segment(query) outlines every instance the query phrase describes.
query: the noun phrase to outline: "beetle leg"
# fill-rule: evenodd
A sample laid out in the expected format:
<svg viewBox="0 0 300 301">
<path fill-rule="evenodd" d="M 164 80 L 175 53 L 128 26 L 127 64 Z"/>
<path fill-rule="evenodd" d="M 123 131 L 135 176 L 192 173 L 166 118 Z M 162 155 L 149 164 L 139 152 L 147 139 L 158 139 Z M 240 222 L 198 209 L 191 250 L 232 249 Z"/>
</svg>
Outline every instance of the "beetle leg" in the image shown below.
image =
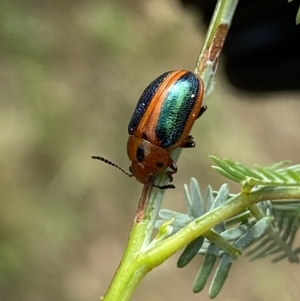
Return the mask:
<svg viewBox="0 0 300 301">
<path fill-rule="evenodd" d="M 193 136 L 189 135 L 188 135 L 179 146 L 179 147 L 186 148 L 191 148 L 195 147 L 196 144 L 193 139 L 194 139 Z"/>
<path fill-rule="evenodd" d="M 197 117 L 195 118 L 197 119 L 202 116 L 203 113 L 207 110 L 207 106 L 205 105 L 203 105 L 200 109 L 200 110 Z"/>
<path fill-rule="evenodd" d="M 172 177 L 173 172 L 171 171 L 166 171 L 166 175 L 167 175 L 171 183 L 172 181 L 173 183 L 173 175 Z"/>
<path fill-rule="evenodd" d="M 167 176 L 169 177 L 170 182 L 174 181 L 173 180 L 173 176 L 171 176 L 175 173 L 177 173 L 177 166 L 175 162 L 170 158 L 169 161 L 168 166 L 171 170 L 166 171 Z"/>
<path fill-rule="evenodd" d="M 179 146 L 179 147 L 186 148 L 191 148 L 195 147 L 196 144 L 193 139 L 193 136 L 189 135 L 184 139 L 184 140 Z M 205 105 L 203 105 L 200 109 L 199 113 L 198 114 L 197 119 L 207 110 L 207 106 Z"/>
</svg>

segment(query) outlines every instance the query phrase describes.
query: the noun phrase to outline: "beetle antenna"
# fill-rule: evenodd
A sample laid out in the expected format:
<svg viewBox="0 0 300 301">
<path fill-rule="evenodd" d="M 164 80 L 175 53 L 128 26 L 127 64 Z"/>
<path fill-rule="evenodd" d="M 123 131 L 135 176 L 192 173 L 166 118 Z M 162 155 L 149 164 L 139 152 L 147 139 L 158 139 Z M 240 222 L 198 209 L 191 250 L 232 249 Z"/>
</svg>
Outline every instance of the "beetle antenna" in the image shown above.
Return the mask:
<svg viewBox="0 0 300 301">
<path fill-rule="evenodd" d="M 123 169 L 114 163 L 110 161 L 103 157 L 97 156 L 91 156 L 92 159 L 100 160 L 101 161 L 108 164 L 109 165 L 110 165 L 117 168 L 118 169 L 122 172 L 129 177 L 133 177 L 133 175 L 129 173 L 128 173 Z"/>
</svg>

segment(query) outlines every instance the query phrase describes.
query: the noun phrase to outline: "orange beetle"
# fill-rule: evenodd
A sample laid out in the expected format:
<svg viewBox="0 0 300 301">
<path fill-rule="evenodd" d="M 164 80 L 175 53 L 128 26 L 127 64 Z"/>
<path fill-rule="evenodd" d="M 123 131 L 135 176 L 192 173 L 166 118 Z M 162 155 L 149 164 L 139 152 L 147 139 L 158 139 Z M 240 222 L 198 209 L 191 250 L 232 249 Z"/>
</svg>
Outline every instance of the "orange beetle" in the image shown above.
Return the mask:
<svg viewBox="0 0 300 301">
<path fill-rule="evenodd" d="M 128 156 L 132 163 L 129 171 L 135 176 L 137 180 L 144 184 L 153 182 L 159 172 L 162 172 L 168 169 L 167 174 L 172 182 L 172 174 L 177 173 L 177 166 L 170 156 L 170 152 L 178 147 L 194 147 L 195 143 L 189 133 L 196 119 L 206 110 L 206 106 L 202 106 L 204 91 L 204 86 L 202 80 L 195 74 L 189 71 L 179 70 L 164 73 L 156 79 L 145 89 L 138 102 L 128 127 L 129 138 L 127 144 L 127 150 Z"/>
<path fill-rule="evenodd" d="M 135 176 L 138 181 L 144 184 L 148 184 L 163 189 L 170 188 L 174 188 L 174 185 L 157 186 L 153 183 L 159 173 L 166 171 L 171 182 L 173 179 L 172 175 L 177 172 L 177 167 L 170 155 L 171 151 L 179 147 L 190 148 L 195 146 L 193 138 L 189 133 L 196 119 L 200 117 L 207 108 L 206 106 L 202 104 L 204 93 L 204 86 L 202 81 L 197 75 L 192 72 L 183 70 L 177 70 L 164 73 L 149 84 L 142 94 L 138 102 L 128 126 L 128 130 L 129 136 L 127 144 L 127 154 L 132 163 L 129 169 L 131 174 L 127 173 L 121 168 L 112 162 L 102 157 L 96 156 L 92 156 L 93 159 L 97 159 L 116 167 L 129 176 Z"/>
</svg>

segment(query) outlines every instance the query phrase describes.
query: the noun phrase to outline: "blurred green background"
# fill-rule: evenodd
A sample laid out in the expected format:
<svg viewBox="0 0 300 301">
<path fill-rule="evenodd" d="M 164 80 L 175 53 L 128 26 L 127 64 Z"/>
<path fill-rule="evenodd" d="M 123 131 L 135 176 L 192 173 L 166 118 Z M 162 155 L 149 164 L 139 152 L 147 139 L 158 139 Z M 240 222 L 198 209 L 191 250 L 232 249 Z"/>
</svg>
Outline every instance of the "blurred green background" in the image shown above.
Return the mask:
<svg viewBox="0 0 300 301">
<path fill-rule="evenodd" d="M 167 70 L 180 69 L 193 69 L 204 37 L 197 27 L 196 19 L 192 12 L 184 11 L 176 1 L 168 0 L 163 1 L 155 0 L 46 1 L 2 0 L 0 4 L 0 184 L 0 301 L 97 300 L 105 292 L 118 265 L 129 234 L 142 186 L 109 166 L 90 159 L 90 155 L 103 155 L 126 169 L 129 165 L 126 153 L 127 125 L 140 94 L 150 81 Z M 209 110 L 195 125 L 192 132 L 198 146 L 194 149 L 184 151 L 178 163 L 179 171 L 175 178 L 176 190 L 167 192 L 163 207 L 184 210 L 182 186 L 192 175 L 199 180 L 202 190 L 210 183 L 216 190 L 225 180 L 210 168 L 209 154 L 225 157 L 251 165 L 257 163 L 264 165 L 284 159 L 290 159 L 295 163 L 299 162 L 300 139 L 299 132 L 299 94 L 247 95 L 234 91 L 222 76 L 222 64 L 220 64 L 214 92 L 207 102 Z M 235 263 L 219 298 L 228 300 L 252 300 L 299 300 L 298 266 L 283 262 L 271 265 L 270 258 L 250 263 L 246 257 Z M 177 270 L 175 256 L 146 277 L 131 300 L 208 300 L 207 289 L 199 296 L 192 293 L 192 283 L 202 259 L 197 257 L 186 269 Z M 239 188 L 230 182 L 232 193 Z"/>
</svg>

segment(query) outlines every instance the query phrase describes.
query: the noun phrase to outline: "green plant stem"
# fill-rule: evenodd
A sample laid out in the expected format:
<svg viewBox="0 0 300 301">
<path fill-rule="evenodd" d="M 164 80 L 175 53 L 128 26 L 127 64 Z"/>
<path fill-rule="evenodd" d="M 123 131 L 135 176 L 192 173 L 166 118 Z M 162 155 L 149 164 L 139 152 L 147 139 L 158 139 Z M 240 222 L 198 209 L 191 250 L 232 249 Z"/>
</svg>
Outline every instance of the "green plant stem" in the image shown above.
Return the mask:
<svg viewBox="0 0 300 301">
<path fill-rule="evenodd" d="M 209 229 L 213 227 L 220 222 L 225 220 L 242 211 L 246 208 L 260 201 L 282 199 L 299 199 L 300 195 L 300 187 L 293 187 L 295 188 L 287 187 L 278 188 L 270 187 L 265 187 L 258 191 L 252 193 L 248 196 L 240 194 L 230 199 L 223 205 L 205 214 L 192 222 L 186 227 L 174 235 L 160 243 L 146 252 L 144 255 L 145 260 L 149 260 L 149 264 L 153 267 L 162 263 L 173 254 L 186 246 L 189 242 L 202 235 Z"/>
<path fill-rule="evenodd" d="M 138 265 L 140 269 L 137 269 L 136 262 L 137 256 L 145 246 L 149 245 L 154 227 L 156 217 L 160 208 L 163 195 L 166 190 L 156 189 L 156 188 L 148 190 L 147 186 L 144 186 L 142 196 L 148 197 L 147 193 L 150 194 L 144 213 L 143 221 L 137 222 L 135 219 L 123 257 L 118 269 L 115 274 L 112 282 L 102 300 L 128 300 L 136 286 L 131 283 L 137 278 L 144 277 L 148 271 L 147 266 Z M 136 271 L 139 275 L 134 275 Z"/>
<path fill-rule="evenodd" d="M 219 223 L 239 213 L 257 202 L 268 200 L 285 199 L 300 199 L 300 187 L 283 187 L 279 188 L 271 187 L 265 187 L 248 195 L 240 194 L 228 200 L 225 204 L 210 211 L 192 222 L 183 229 L 174 235 L 155 245 L 148 249 L 139 249 L 142 243 L 142 241 L 139 236 L 144 237 L 144 233 L 147 223 L 143 223 L 135 224 L 131 233 L 127 249 L 122 260 L 120 267 L 116 274 L 113 282 L 103 300 L 113 300 L 124 301 L 128 300 L 134 290 L 147 273 L 161 264 L 176 252 L 182 249 L 189 243 L 209 230 Z"/>
<path fill-rule="evenodd" d="M 214 84 L 214 78 L 217 68 L 220 55 L 236 8 L 239 0 L 218 0 L 213 17 L 209 26 L 202 50 L 200 54 L 196 64 L 195 73 L 199 75 L 202 79 L 204 83 L 205 89 L 205 98 L 211 94 L 213 90 Z"/>
</svg>

